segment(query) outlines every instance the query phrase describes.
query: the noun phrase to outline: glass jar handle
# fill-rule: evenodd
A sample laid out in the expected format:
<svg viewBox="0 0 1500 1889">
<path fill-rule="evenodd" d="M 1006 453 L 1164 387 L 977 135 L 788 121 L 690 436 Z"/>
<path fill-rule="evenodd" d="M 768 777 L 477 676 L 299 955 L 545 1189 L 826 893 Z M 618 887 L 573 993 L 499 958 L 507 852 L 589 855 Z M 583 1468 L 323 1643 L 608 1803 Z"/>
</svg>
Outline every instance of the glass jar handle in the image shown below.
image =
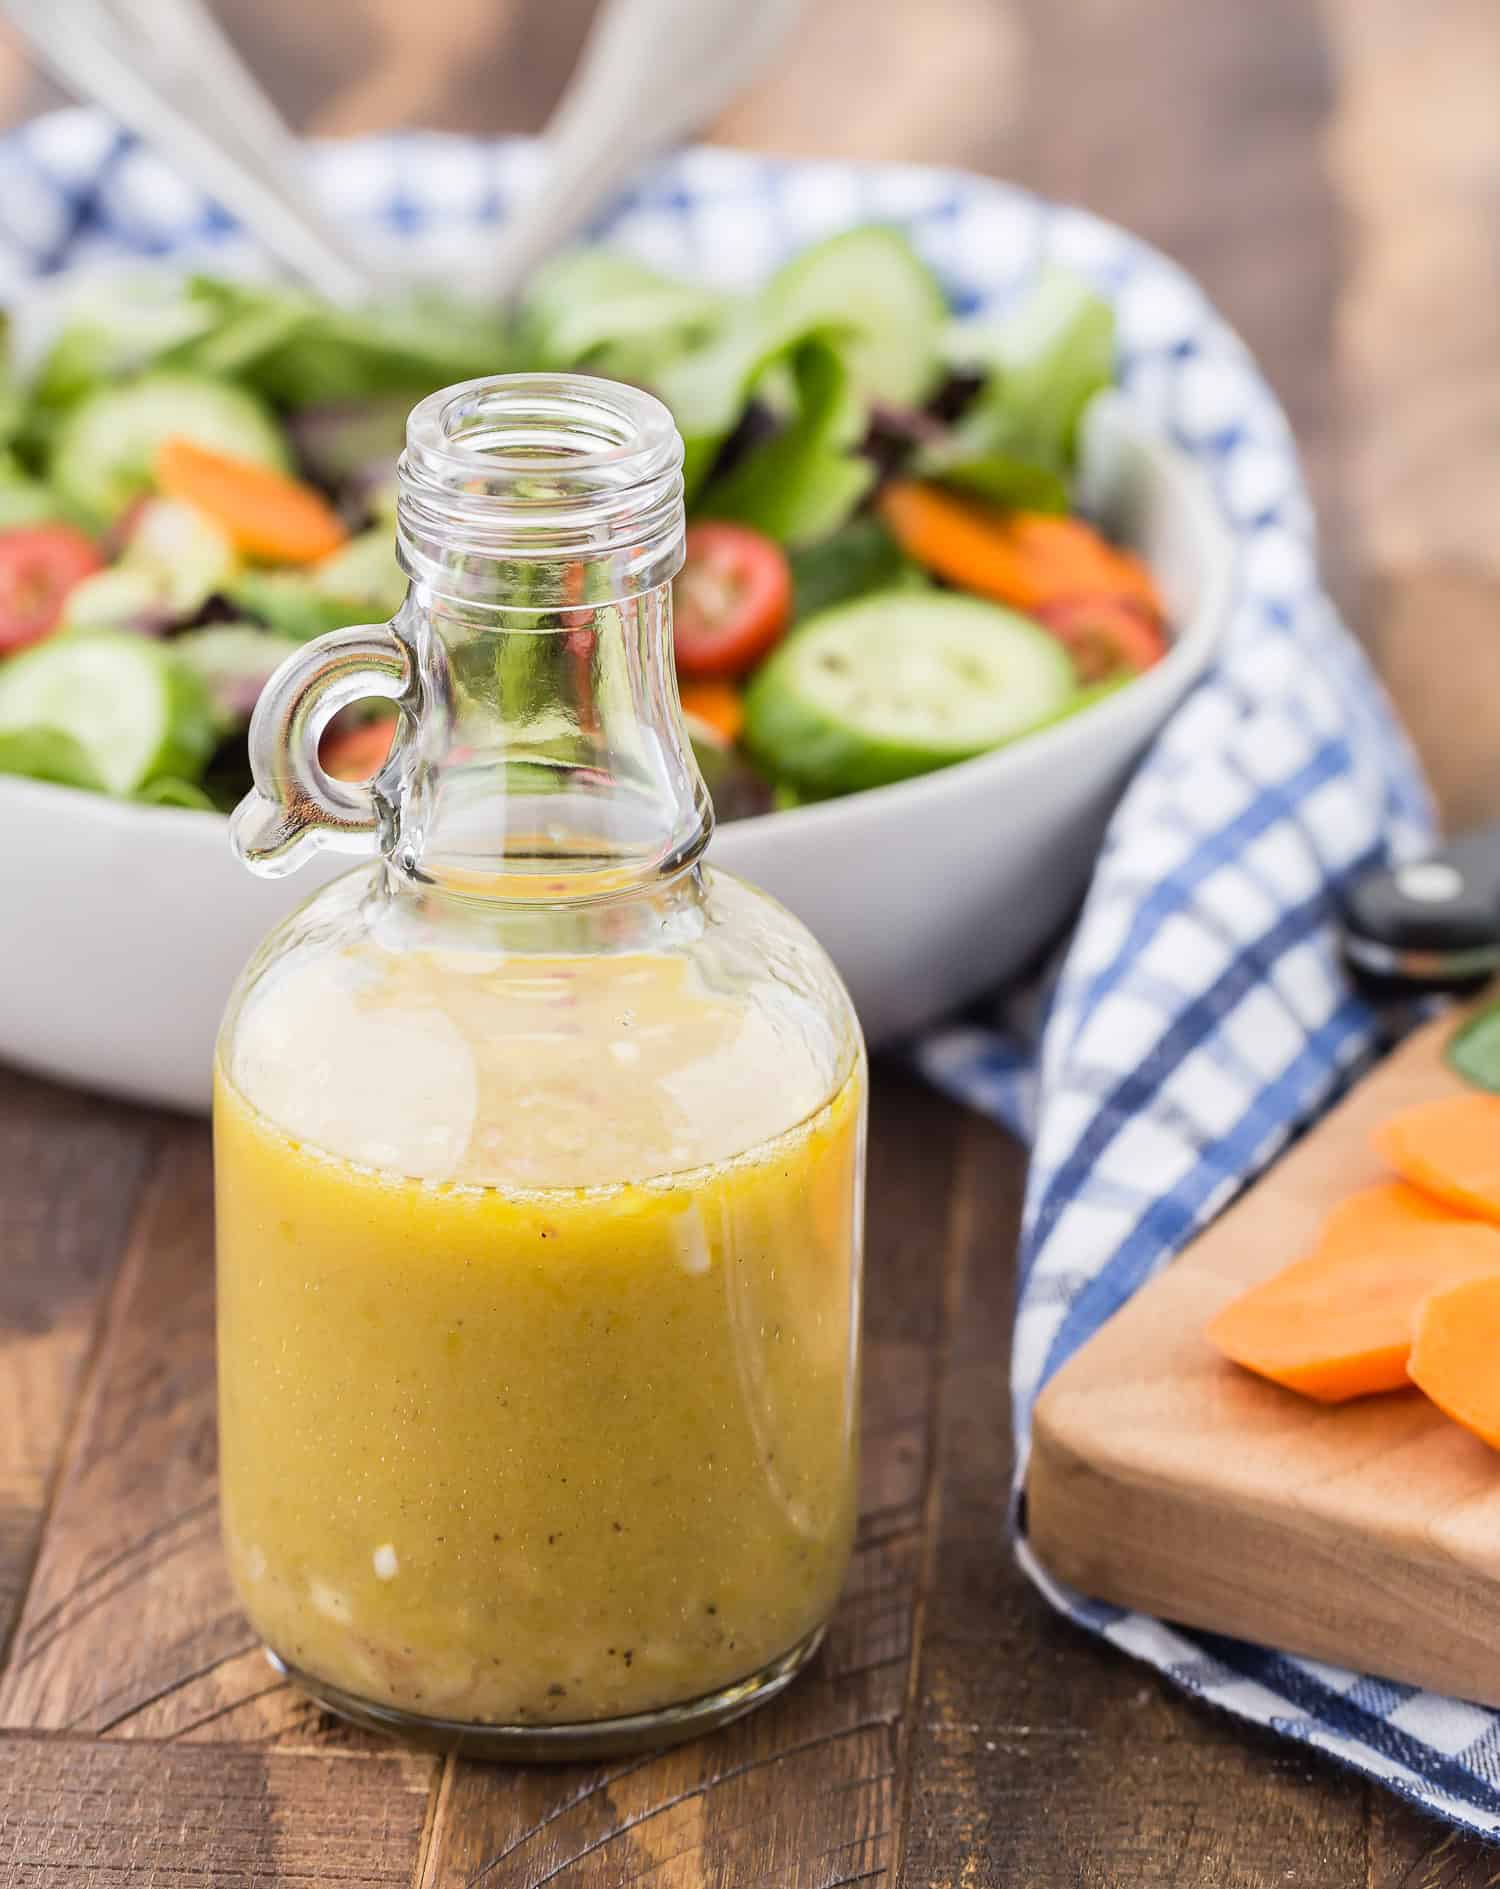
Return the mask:
<svg viewBox="0 0 1500 1889">
<path fill-rule="evenodd" d="M 249 756 L 255 787 L 238 805 L 231 819 L 231 843 L 243 863 L 264 877 L 279 877 L 297 868 L 313 850 L 325 849 L 354 854 L 371 853 L 381 824 L 372 781 L 344 782 L 329 776 L 318 761 L 319 740 L 334 714 L 358 701 L 377 696 L 398 703 L 403 712 L 392 754 L 401 746 L 410 709 L 411 669 L 405 648 L 389 625 L 356 625 L 320 636 L 294 652 L 277 669 L 259 696 L 248 733 Z"/>
</svg>

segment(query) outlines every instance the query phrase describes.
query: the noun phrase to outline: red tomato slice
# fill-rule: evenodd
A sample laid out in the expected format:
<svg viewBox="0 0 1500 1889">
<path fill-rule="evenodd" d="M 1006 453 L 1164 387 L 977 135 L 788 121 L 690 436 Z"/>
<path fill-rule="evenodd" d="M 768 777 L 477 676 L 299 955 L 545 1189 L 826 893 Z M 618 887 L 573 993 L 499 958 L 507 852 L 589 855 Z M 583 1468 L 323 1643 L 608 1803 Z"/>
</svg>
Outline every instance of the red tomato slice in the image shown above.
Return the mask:
<svg viewBox="0 0 1500 1889">
<path fill-rule="evenodd" d="M 1166 653 L 1166 643 L 1159 621 L 1142 605 L 1133 599 L 1110 595 L 1063 598 L 1034 608 L 1034 618 L 1054 633 L 1070 652 L 1081 683 L 1103 681 L 1123 673 L 1136 674 L 1152 666 Z"/>
<path fill-rule="evenodd" d="M 319 748 L 319 763 L 329 776 L 340 781 L 364 781 L 377 773 L 387 758 L 398 720 L 395 714 L 342 727 L 334 727 L 325 732 Z"/>
<path fill-rule="evenodd" d="M 78 582 L 102 568 L 104 562 L 92 541 L 81 531 L 63 522 L 0 531 L 0 657 L 44 639 L 60 624 L 67 595 Z"/>
<path fill-rule="evenodd" d="M 691 526 L 686 535 L 686 563 L 674 582 L 675 649 L 678 672 L 685 677 L 726 677 L 746 674 L 782 637 L 789 621 L 792 604 L 792 576 L 786 555 L 775 541 L 750 528 L 726 522 L 709 521 Z"/>
</svg>

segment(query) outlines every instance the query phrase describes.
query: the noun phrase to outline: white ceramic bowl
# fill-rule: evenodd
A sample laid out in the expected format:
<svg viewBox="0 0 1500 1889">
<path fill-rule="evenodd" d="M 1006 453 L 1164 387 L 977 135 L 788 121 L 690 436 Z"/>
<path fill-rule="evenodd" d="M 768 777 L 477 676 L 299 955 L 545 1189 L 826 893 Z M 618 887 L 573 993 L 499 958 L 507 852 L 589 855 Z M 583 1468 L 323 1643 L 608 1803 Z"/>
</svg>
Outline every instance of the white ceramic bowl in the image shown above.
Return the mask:
<svg viewBox="0 0 1500 1889">
<path fill-rule="evenodd" d="M 1089 409 L 1080 450 L 1083 498 L 1121 540 L 1140 550 L 1161 583 L 1177 631 L 1169 655 L 1147 675 L 1079 715 L 1010 747 L 918 780 L 724 826 L 713 838 L 711 860 L 769 889 L 807 922 L 838 962 L 873 1044 L 910 1032 L 1016 970 L 1056 927 L 1082 892 L 1104 827 L 1136 758 L 1210 660 L 1228 619 L 1234 545 L 1193 462 L 1149 433 L 1121 396 L 1105 395 Z M 7 848 L 0 904 L 0 1058 L 66 1080 L 141 1100 L 203 1110 L 209 1102 L 211 1049 L 229 985 L 264 932 L 349 862 L 328 858 L 278 882 L 256 879 L 230 857 L 226 821 L 216 814 L 146 807 L 0 775 L 0 822 Z"/>
</svg>

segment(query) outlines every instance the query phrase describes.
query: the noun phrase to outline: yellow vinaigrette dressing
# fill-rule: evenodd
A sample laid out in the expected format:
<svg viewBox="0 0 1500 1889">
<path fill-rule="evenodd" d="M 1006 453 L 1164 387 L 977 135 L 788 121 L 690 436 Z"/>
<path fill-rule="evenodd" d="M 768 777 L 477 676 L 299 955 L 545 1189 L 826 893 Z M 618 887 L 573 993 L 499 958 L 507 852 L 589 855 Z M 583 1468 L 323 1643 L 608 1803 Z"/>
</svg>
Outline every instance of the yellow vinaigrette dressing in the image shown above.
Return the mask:
<svg viewBox="0 0 1500 1889">
<path fill-rule="evenodd" d="M 222 1511 L 226 1549 L 241 1604 L 276 1660 L 318 1699 L 362 1721 L 498 1757 L 577 1757 L 653 1744 L 709 1728 L 780 1690 L 813 1652 L 845 1578 L 854 1527 L 865 1083 L 859 1028 L 831 965 L 799 923 L 758 891 L 700 864 L 712 820 L 670 681 L 670 578 L 681 548 L 680 443 L 648 395 L 570 377 L 509 377 L 437 394 L 411 416 L 397 543 L 413 587 L 390 629 L 339 632 L 301 649 L 265 691 L 250 740 L 258 789 L 235 815 L 236 848 L 259 871 L 279 871 L 312 845 L 379 845 L 383 857 L 322 890 L 268 939 L 232 998 L 220 1041 L 215 1098 Z M 400 700 L 404 731 L 377 781 L 354 789 L 320 775 L 311 744 L 331 708 L 374 692 Z"/>
<path fill-rule="evenodd" d="M 278 1128 L 220 1071 L 216 1107 L 224 1527 L 236 1583 L 256 1630 L 298 1669 L 376 1703 L 446 1719 L 537 1724 L 631 1714 L 715 1691 L 794 1648 L 828 1616 L 844 1575 L 854 1516 L 855 1361 L 852 1342 L 863 1082 L 859 1068 L 800 1124 L 732 1155 L 727 1080 L 775 1081 L 746 1057 L 704 1074 L 740 1037 L 710 1003 L 670 1013 L 675 964 L 526 966 L 512 978 L 459 978 L 449 992 L 442 1055 L 479 1064 L 449 1085 L 508 1094 L 518 1136 L 513 1152 L 454 1134 L 406 1149 L 364 1145 L 380 1068 L 344 1069 L 345 1121 L 325 1090 L 316 1107 L 275 1076 L 297 1065 L 257 1056 L 257 1038 L 291 1029 L 325 1053 L 348 1041 L 356 1003 L 336 984 L 278 993 L 240 1043 L 280 1121 L 317 1117 L 318 1144 Z M 506 981 L 573 991 L 569 1029 L 486 1038 L 485 1015 L 525 1006 Z M 701 1111 L 629 1107 L 700 1032 L 723 1038 L 718 1057 L 695 1057 L 684 1086 Z M 405 1027 L 419 1041 L 429 1005 L 366 986 L 357 1000 L 378 1022 L 367 1041 L 388 1055 Z M 590 1026 L 623 990 L 637 1014 L 607 1037 Z M 536 1186 L 546 1172 L 577 1175 L 577 1186 Z"/>
</svg>

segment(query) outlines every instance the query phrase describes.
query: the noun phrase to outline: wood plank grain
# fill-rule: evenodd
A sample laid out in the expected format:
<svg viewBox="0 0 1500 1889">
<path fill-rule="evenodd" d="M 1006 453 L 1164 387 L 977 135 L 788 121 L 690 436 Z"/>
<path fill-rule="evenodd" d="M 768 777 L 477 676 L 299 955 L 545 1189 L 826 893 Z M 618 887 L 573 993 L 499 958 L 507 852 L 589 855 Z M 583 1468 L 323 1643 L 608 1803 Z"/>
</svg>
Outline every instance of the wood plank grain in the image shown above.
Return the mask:
<svg viewBox="0 0 1500 1889">
<path fill-rule="evenodd" d="M 1049 196 L 1078 203 L 1133 230 L 1182 261 L 1249 345 L 1292 421 L 1319 516 L 1325 578 L 1346 605 L 1358 599 L 1352 529 L 1341 471 L 1341 411 L 1330 367 L 1334 316 L 1341 278 L 1344 219 L 1325 167 L 1325 139 L 1333 105 L 1334 77 L 1317 10 L 1298 0 L 1260 0 L 1256 6 L 1203 6 L 1196 0 L 1086 0 L 1060 7 L 1047 0 L 1015 0 L 1009 8 L 1024 48 L 1024 114 L 1006 144 L 975 149 L 982 169 L 999 171 Z"/>
<path fill-rule="evenodd" d="M 10 1733 L 0 1735 L 0 1879 L 11 1889 L 135 1889 L 141 1884 L 213 1885 L 213 1889 L 343 1884 L 350 1889 L 405 1889 L 417 1864 L 427 1808 L 432 1761 L 395 1753 L 361 1760 L 340 1756 L 100 1742 Z"/>
<path fill-rule="evenodd" d="M 924 0 L 922 7 L 868 4 L 868 0 L 810 0 L 781 58 L 711 127 L 715 141 L 798 155 L 989 166 L 984 160 L 1000 148 L 1023 110 L 1025 69 L 1016 8 L 990 0 Z"/>
<path fill-rule="evenodd" d="M 960 1171 L 972 1201 L 952 1317 L 953 1349 L 943 1391 L 937 1470 L 941 1506 L 918 1687 L 912 1715 L 912 1776 L 900 1883 L 914 1889 L 997 1889 L 1071 1885 L 1268 1884 L 1292 1879 L 1313 1889 L 1338 1889 L 1362 1879 L 1364 1787 L 1295 1749 L 1208 1712 L 1050 1613 L 1010 1559 L 1001 1534 L 1010 1466 L 1008 1387 L 999 1363 L 1008 1351 L 1018 1190 L 1014 1171 L 995 1157 L 993 1132 L 977 1121 L 967 1128 Z"/>
<path fill-rule="evenodd" d="M 317 8 L 266 7 L 261 0 L 219 0 L 217 10 L 296 127 L 325 136 L 413 126 L 486 135 L 539 130 L 571 71 L 595 9 L 595 0 L 441 0 L 414 9 L 402 0 L 327 0 Z"/>
<path fill-rule="evenodd" d="M 815 0 L 794 56 L 718 128 L 739 143 L 956 161 L 1090 202 L 1181 255 L 1259 352 L 1303 437 L 1345 601 L 1359 597 L 1359 535 L 1343 493 L 1340 425 L 1349 425 L 1381 518 L 1403 527 L 1401 426 L 1464 434 L 1466 373 L 1491 371 L 1446 349 L 1438 411 L 1426 413 L 1434 359 L 1402 299 L 1424 287 L 1400 257 L 1438 254 L 1421 220 L 1487 128 L 1445 102 L 1472 98 L 1482 62 L 1453 82 L 1430 52 L 1403 77 L 1399 46 L 1365 99 L 1361 137 L 1335 146 L 1340 188 L 1352 208 L 1359 374 L 1336 386 L 1328 363 L 1346 228 L 1320 165 L 1333 81 L 1311 10 L 1280 0 L 1255 9 L 1194 8 L 1188 0 L 941 0 L 945 33 L 934 43 L 920 9 Z M 1000 1534 L 1006 1275 L 980 1241 L 968 1257 L 942 1428 L 942 1508 L 914 1722 L 907 1883 L 1080 1883 L 1368 1883 L 1370 1889 L 1475 1889 L 1494 1880 L 1493 1852 L 1445 1834 L 1379 1792 L 1363 1858 L 1361 1787 L 1300 1751 L 1198 1710 L 1152 1677 L 1054 1619 L 1005 1563 Z M 821 1742 L 714 1783 L 723 1747 L 757 1720 L 700 1748 L 701 1774 L 678 1753 L 681 1808 L 611 1772 L 450 1773 L 428 1882 L 460 1882 L 465 1853 L 498 1889 L 532 1883 L 523 1856 L 564 1884 L 616 1882 L 632 1856 L 662 1885 L 889 1876 L 890 1846 L 866 1815 L 902 1798 L 900 1730 L 883 1721 L 884 1759 L 869 1728 L 829 1742 Z M 385 3 L 333 0 L 316 10 L 225 0 L 223 11 L 298 122 L 341 131 L 423 120 L 484 133 L 539 125 L 591 12 L 590 0 L 498 0 L 482 22 L 476 0 L 431 0 L 414 25 Z M 1500 811 L 1494 689 L 1483 689 L 1500 601 L 1487 565 L 1395 562 L 1369 597 L 1388 675 L 1454 814 Z M 890 1568 L 870 1559 L 871 1596 L 894 1570 L 888 1609 L 850 1602 L 826 1659 L 899 1670 L 913 1636 L 923 1465 L 932 1382 L 930 1323 L 910 1338 L 888 1323 L 868 1354 L 890 1389 L 874 1397 L 866 1491 L 866 1543 L 890 1523 Z M 145 1738 L 315 1741 L 325 1733 L 246 1650 L 190 1680 L 183 1669 L 223 1602 L 197 1573 L 183 1584 L 198 1598 L 154 1699 L 145 1660 L 114 1741 L 97 1748 L 139 1779 L 159 1760 Z M 98 1482 L 128 1552 L 165 1489 L 184 1502 L 207 1389 L 195 1384 L 182 1426 L 151 1417 L 123 1495 Z M 1355 33 L 1447 35 L 1462 14 L 1470 48 L 1482 48 L 1484 0 L 1449 0 L 1415 11 L 1392 0 L 1323 0 L 1344 65 Z M 281 1801 L 287 1854 L 250 1858 L 255 1881 L 327 1880 L 342 1851 L 308 1849 L 311 1810 L 292 1794 Z M 796 1818 L 835 1770 L 849 1783 L 830 1819 L 846 1850 L 816 1856 Z M 11 120 L 48 93 L 0 49 L 0 115 Z M 82 1661 L 112 1659 L 134 1630 L 128 1608 L 98 1637 L 68 1608 Z M 28 1155 L 9 1186 L 7 1116 L 0 1111 L 0 1199 L 6 1216 L 35 1204 Z M 113 1320 L 142 1371 L 154 1328 L 135 1288 Z M 939 1150 L 891 1170 L 916 1195 L 948 1185 L 952 1155 Z M 101 1566 L 77 1493 L 67 1503 L 74 1579 Z M 1465 281 L 1489 264 L 1495 233 L 1477 227 L 1484 180 L 1460 183 L 1476 225 Z M 89 1881 L 72 1856 L 29 1864 L 18 1885 Z M 161 1821 L 204 1800 L 180 1772 L 162 1784 Z M 1466 317 L 1477 335 L 1500 299 L 1435 314 L 1442 334 Z M 931 1259 L 913 1212 L 901 1245 L 916 1282 Z M 1483 518 L 1492 472 L 1474 459 L 1474 482 L 1458 516 Z M 123 1885 L 125 1842 L 114 1819 L 99 1850 Z M 1382 414 L 1386 361 L 1395 361 L 1400 398 Z M 528 1846 L 499 1862 L 493 1842 L 521 1830 Z M 1361 246 L 1373 229 L 1387 261 L 1371 268 Z M 375 1798 L 354 1793 L 350 1816 L 378 1817 Z M 623 1833 L 615 1795 L 645 1816 Z M 811 1676 L 761 1723 L 798 1707 Z M 183 1553 L 217 1555 L 208 1527 Z M 790 1790 L 790 1828 L 766 1837 Z M 85 1842 L 54 1818 L 46 1841 Z M 0 1807 L 0 1880 L 12 1826 Z M 1424 288 L 1439 299 L 1447 276 L 1433 270 Z M 98 1714 L 104 1686 L 76 1700 Z M 0 1464 L 7 1441 L 0 1369 Z M 44 1160 L 88 1159 L 66 1146 Z"/>
<path fill-rule="evenodd" d="M 1500 228 L 1494 212 L 1500 169 L 1500 15 L 1490 0 L 1430 0 L 1415 10 L 1395 0 L 1321 0 L 1341 68 L 1339 108 L 1331 128 L 1330 157 L 1351 222 L 1350 271 L 1339 314 L 1339 378 L 1347 398 L 1347 468 L 1368 560 L 1382 570 L 1451 563 L 1500 577 L 1500 549 L 1493 523 L 1500 482 L 1493 445 L 1500 426 Z"/>
<path fill-rule="evenodd" d="M 1500 667 L 1494 654 L 1500 617 L 1500 544 L 1492 523 L 1500 506 L 1500 469 L 1493 446 L 1500 420 L 1500 234 L 1493 211 L 1500 189 L 1500 15 L 1488 0 L 1439 0 L 1415 10 L 1387 0 L 1321 0 L 1342 73 L 1339 107 L 1331 129 L 1331 160 L 1351 226 L 1349 278 L 1339 306 L 1335 382 L 1343 401 L 1346 476 L 1358 525 L 1367 614 L 1380 667 L 1430 773 L 1444 823 L 1452 830 L 1500 816 Z"/>
<path fill-rule="evenodd" d="M 1364 1889 L 1495 1889 L 1500 1880 L 1500 1859 L 1494 1846 L 1420 1815 L 1391 1794 L 1371 1792 L 1368 1878 Z"/>
<path fill-rule="evenodd" d="M 0 1680 L 0 1724 L 162 1738 L 278 1738 L 299 1743 L 355 1740 L 277 1681 L 265 1666 L 231 1593 L 219 1549 L 215 1487 L 211 1175 L 208 1132 L 199 1125 L 176 1121 L 167 1129 L 60 1483 L 8 1667 Z"/>
<path fill-rule="evenodd" d="M 1472 567 L 1435 564 L 1370 573 L 1366 581 L 1367 617 L 1378 665 L 1426 770 L 1445 829 L 1454 833 L 1500 817 L 1500 580 Z M 1492 505 L 1500 515 L 1500 475 L 1476 467 L 1476 484 L 1491 490 Z"/>
<path fill-rule="evenodd" d="M 830 1889 L 838 1883 L 887 1880 L 918 1589 L 937 1364 L 943 1345 L 943 1265 L 958 1111 L 901 1074 L 882 1068 L 873 1089 L 861 1528 L 850 1580 L 822 1655 L 784 1698 L 713 1737 L 651 1759 L 557 1772 L 506 1772 L 458 1762 L 446 1781 L 423 1881 L 424 1889 L 555 1884 L 561 1889 L 612 1889 L 621 1882 L 673 1886 L 765 1882 L 783 1889 Z"/>
<path fill-rule="evenodd" d="M 119 1261 L 160 1128 L 160 1117 L 132 1112 L 18 1074 L 0 1071 L 0 1424 L 0 1656 L 9 1640 L 37 1548 L 40 1527 L 108 1283 Z"/>
</svg>

